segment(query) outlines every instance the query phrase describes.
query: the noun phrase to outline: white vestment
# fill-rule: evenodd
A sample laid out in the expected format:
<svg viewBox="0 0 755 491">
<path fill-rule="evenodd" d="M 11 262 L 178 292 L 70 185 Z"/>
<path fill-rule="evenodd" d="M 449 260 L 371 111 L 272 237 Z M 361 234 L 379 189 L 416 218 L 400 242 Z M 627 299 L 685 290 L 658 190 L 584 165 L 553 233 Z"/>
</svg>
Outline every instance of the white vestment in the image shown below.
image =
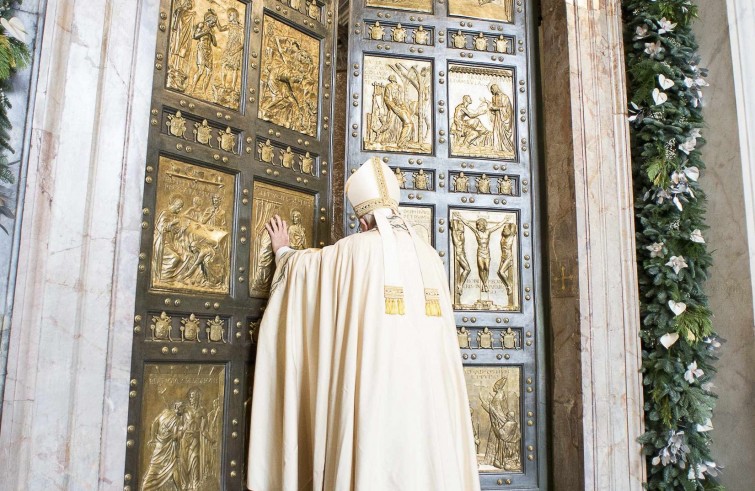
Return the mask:
<svg viewBox="0 0 755 491">
<path fill-rule="evenodd" d="M 277 268 L 270 298 L 259 332 L 253 392 L 247 484 L 252 491 L 476 491 L 480 489 L 470 412 L 445 270 L 433 247 L 420 242 L 418 252 L 431 258 L 425 281 L 440 286 L 441 317 L 426 316 L 423 280 L 412 237 L 398 225 L 394 225 L 398 256 L 390 259 L 399 266 L 405 294 L 405 315 L 385 314 L 383 244 L 378 230 L 353 235 L 323 249 L 283 253 Z"/>
</svg>

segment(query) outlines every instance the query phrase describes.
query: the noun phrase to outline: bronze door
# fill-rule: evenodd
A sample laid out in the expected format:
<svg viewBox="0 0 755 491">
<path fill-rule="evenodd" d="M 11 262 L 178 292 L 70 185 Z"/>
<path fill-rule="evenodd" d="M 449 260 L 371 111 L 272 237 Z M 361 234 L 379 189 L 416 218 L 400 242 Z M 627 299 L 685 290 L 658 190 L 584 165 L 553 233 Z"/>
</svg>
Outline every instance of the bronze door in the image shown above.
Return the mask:
<svg viewBox="0 0 755 491">
<path fill-rule="evenodd" d="M 328 239 L 331 179 L 331 136 L 334 41 L 336 10 L 333 0 L 162 0 L 154 14 L 159 17 L 143 207 L 135 317 L 124 489 L 163 489 L 244 490 L 245 447 L 256 330 L 269 289 L 274 259 L 263 223 L 276 213 L 290 222 L 293 248 L 322 247 Z"/>
<path fill-rule="evenodd" d="M 349 29 L 349 83 L 347 127 L 347 165 L 345 178 L 369 157 L 378 156 L 393 169 L 403 188 L 401 208 L 418 233 L 435 246 L 448 268 L 450 289 L 453 295 L 458 338 L 466 375 L 483 489 L 546 489 L 546 467 L 544 362 L 538 215 L 535 104 L 535 8 L 532 0 L 359 0 L 350 4 Z M 346 203 L 344 220 L 350 233 L 358 228 L 357 218 Z"/>
</svg>

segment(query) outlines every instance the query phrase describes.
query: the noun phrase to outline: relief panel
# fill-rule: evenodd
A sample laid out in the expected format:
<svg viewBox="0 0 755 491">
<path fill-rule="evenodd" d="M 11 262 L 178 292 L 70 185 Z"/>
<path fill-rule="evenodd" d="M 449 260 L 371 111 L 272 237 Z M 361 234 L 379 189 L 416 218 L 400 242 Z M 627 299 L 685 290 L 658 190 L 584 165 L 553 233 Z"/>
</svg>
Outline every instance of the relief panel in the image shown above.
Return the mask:
<svg viewBox="0 0 755 491">
<path fill-rule="evenodd" d="M 230 246 L 234 216 L 234 202 L 235 176 L 230 174 L 179 161 L 162 155 L 158 164 L 157 193 L 153 241 L 151 285 L 154 290 L 173 290 L 213 294 L 228 294 L 230 290 Z"/>
<path fill-rule="evenodd" d="M 451 183 L 449 191 L 457 193 L 488 194 L 493 194 L 507 196 L 519 196 L 518 183 L 519 178 L 516 176 L 491 174 L 483 173 L 473 173 L 462 171 L 449 172 Z"/>
<path fill-rule="evenodd" d="M 318 167 L 318 156 L 308 151 L 299 150 L 270 139 L 257 137 L 257 159 L 262 162 L 292 170 L 293 172 L 319 178 Z"/>
<path fill-rule="evenodd" d="M 506 212 L 451 208 L 449 213 L 451 278 L 450 288 L 454 295 L 454 310 L 501 311 L 520 311 L 518 255 L 518 215 L 513 212 Z"/>
<path fill-rule="evenodd" d="M 399 183 L 400 189 L 410 189 L 422 191 L 433 191 L 435 187 L 434 184 L 435 171 L 431 170 L 420 169 L 418 170 L 403 168 L 395 168 L 394 173 Z"/>
<path fill-rule="evenodd" d="M 460 349 L 492 349 L 515 350 L 522 349 L 521 340 L 521 328 L 506 328 L 506 329 L 495 327 L 471 328 L 462 326 L 457 329 L 457 338 Z"/>
<path fill-rule="evenodd" d="M 448 83 L 450 116 L 449 127 L 451 141 L 450 150 L 451 156 L 511 160 L 516 158 L 515 131 L 516 117 L 514 105 L 514 70 L 505 68 L 486 68 L 455 64 L 449 64 Z"/>
<path fill-rule="evenodd" d="M 520 401 L 521 397 L 521 368 L 516 366 L 465 366 L 464 371 L 470 403 L 470 410 L 480 473 L 504 471 L 511 472 L 522 472 L 522 418 Z"/>
<path fill-rule="evenodd" d="M 251 227 L 253 240 L 251 248 L 250 293 L 251 297 L 266 298 L 269 294 L 274 268 L 274 258 L 269 235 L 265 230 L 264 225 L 276 214 L 288 222 L 288 230 L 290 237 L 290 246 L 295 249 L 304 249 L 313 247 L 315 196 L 313 195 L 258 181 L 254 181 L 253 196 L 252 219 Z"/>
<path fill-rule="evenodd" d="M 449 47 L 456 49 L 498 53 L 503 54 L 514 54 L 514 37 L 501 34 L 493 34 L 478 32 L 457 30 L 449 34 Z"/>
<path fill-rule="evenodd" d="M 425 27 L 421 25 L 395 23 L 391 22 L 384 22 L 372 20 L 365 20 L 365 39 L 375 41 L 388 41 L 398 43 L 422 45 L 434 45 L 434 29 L 431 27 Z"/>
<path fill-rule="evenodd" d="M 434 217 L 433 208 L 428 206 L 416 206 L 400 205 L 399 210 L 412 227 L 417 236 L 425 240 L 428 244 L 433 245 L 433 221 Z"/>
<path fill-rule="evenodd" d="M 363 148 L 367 151 L 376 151 L 427 154 L 431 153 L 433 132 L 432 102 L 432 62 L 418 59 L 385 57 L 366 55 L 364 59 L 363 96 Z"/>
<path fill-rule="evenodd" d="M 383 8 L 401 10 L 430 13 L 433 11 L 433 4 L 432 0 L 403 0 L 399 1 L 395 0 L 365 0 L 365 7 Z"/>
<path fill-rule="evenodd" d="M 141 429 L 140 468 L 142 472 L 139 479 L 140 487 L 143 491 L 168 489 L 221 490 L 221 457 L 223 438 L 222 426 L 225 403 L 225 364 L 190 364 L 146 363 L 144 369 L 142 409 L 141 418 L 144 423 Z"/>
<path fill-rule="evenodd" d="M 173 0 L 170 16 L 170 22 L 167 77 L 166 84 L 167 88 L 197 99 L 236 110 L 240 109 L 244 57 L 246 13 L 247 4 L 236 0 Z"/>
<path fill-rule="evenodd" d="M 448 0 L 448 13 L 452 16 L 459 16 L 475 18 L 493 21 L 510 23 L 513 22 L 514 0 Z"/>
<path fill-rule="evenodd" d="M 168 135 L 217 150 L 222 150 L 236 155 L 240 154 L 240 131 L 229 126 L 220 124 L 188 114 L 179 110 L 165 109 L 163 113 L 163 132 Z"/>
<path fill-rule="evenodd" d="M 309 136 L 317 136 L 320 77 L 320 41 L 288 24 L 266 14 L 263 21 L 263 29 L 260 83 L 260 100 L 258 118 Z"/>
</svg>

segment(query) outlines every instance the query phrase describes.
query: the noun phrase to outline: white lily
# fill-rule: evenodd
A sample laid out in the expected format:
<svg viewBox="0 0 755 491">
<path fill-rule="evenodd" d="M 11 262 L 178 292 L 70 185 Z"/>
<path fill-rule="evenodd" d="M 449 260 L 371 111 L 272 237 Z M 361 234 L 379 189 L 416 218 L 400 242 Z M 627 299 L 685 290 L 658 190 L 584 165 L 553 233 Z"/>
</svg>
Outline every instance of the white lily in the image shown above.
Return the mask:
<svg viewBox="0 0 755 491">
<path fill-rule="evenodd" d="M 665 51 L 661 45 L 660 41 L 653 43 L 645 43 L 645 48 L 644 52 L 648 54 L 652 57 L 656 57 Z"/>
<path fill-rule="evenodd" d="M 685 372 L 684 377 L 689 383 L 693 383 L 696 379 L 701 377 L 704 375 L 704 371 L 697 367 L 696 361 L 692 361 L 688 366 Z"/>
<path fill-rule="evenodd" d="M 683 268 L 688 268 L 688 264 L 683 256 L 671 256 L 669 261 L 665 265 L 672 267 L 675 273 L 678 274 Z"/>
<path fill-rule="evenodd" d="M 673 23 L 668 20 L 664 17 L 659 21 L 660 30 L 659 28 L 658 34 L 662 34 L 667 33 L 673 31 L 673 29 L 678 25 L 675 23 Z"/>
<path fill-rule="evenodd" d="M 660 242 L 659 242 L 651 244 L 645 247 L 651 254 L 651 258 L 659 257 L 663 257 L 664 255 L 663 250 L 664 244 Z"/>
</svg>

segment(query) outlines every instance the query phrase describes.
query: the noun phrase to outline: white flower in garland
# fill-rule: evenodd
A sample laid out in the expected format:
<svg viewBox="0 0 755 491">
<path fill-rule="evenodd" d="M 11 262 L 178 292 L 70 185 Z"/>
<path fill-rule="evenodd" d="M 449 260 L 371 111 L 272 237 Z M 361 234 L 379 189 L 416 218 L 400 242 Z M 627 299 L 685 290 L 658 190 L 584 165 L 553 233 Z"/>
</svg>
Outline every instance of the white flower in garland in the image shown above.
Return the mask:
<svg viewBox="0 0 755 491">
<path fill-rule="evenodd" d="M 645 24 L 641 26 L 637 26 L 633 40 L 637 40 L 642 39 L 648 36 L 648 28 Z"/>
<path fill-rule="evenodd" d="M 693 181 L 697 181 L 699 177 L 700 172 L 698 168 L 695 166 L 691 166 L 683 169 L 685 176 L 689 179 Z"/>
<path fill-rule="evenodd" d="M 671 199 L 672 197 L 670 193 L 666 190 L 662 189 L 657 192 L 656 197 L 656 203 L 659 205 L 663 203 L 665 199 Z"/>
<path fill-rule="evenodd" d="M 679 211 L 683 211 L 683 206 L 681 201 L 678 196 L 674 196 L 672 201 Z"/>
<path fill-rule="evenodd" d="M 688 474 L 688 479 L 693 480 L 697 479 L 700 480 L 705 480 L 705 474 L 715 477 L 718 475 L 717 464 L 710 461 L 706 461 L 706 462 L 699 464 L 690 467 Z"/>
<path fill-rule="evenodd" d="M 693 137 L 685 138 L 685 141 L 681 143 L 678 147 L 681 151 L 688 155 L 696 148 L 697 143 L 697 139 Z"/>
<path fill-rule="evenodd" d="M 711 418 L 707 418 L 705 422 L 702 424 L 697 424 L 695 429 L 699 432 L 707 432 L 713 430 L 713 428 Z"/>
<path fill-rule="evenodd" d="M 703 376 L 705 371 L 697 367 L 696 361 L 693 361 L 688 365 L 684 375 L 685 380 L 687 380 L 690 384 L 695 382 L 695 380 Z"/>
<path fill-rule="evenodd" d="M 660 41 L 653 43 L 645 43 L 645 48 L 644 52 L 648 54 L 652 58 L 658 58 L 665 50 L 661 45 Z"/>
<path fill-rule="evenodd" d="M 690 235 L 690 239 L 692 242 L 704 244 L 705 240 L 700 229 L 694 229 Z"/>
<path fill-rule="evenodd" d="M 645 247 L 651 253 L 650 258 L 662 257 L 664 256 L 663 249 L 664 245 L 662 242 L 658 242 L 652 244 Z"/>
<path fill-rule="evenodd" d="M 668 20 L 664 17 L 659 21 L 659 28 L 658 32 L 661 36 L 663 34 L 672 32 L 673 30 L 677 25 L 676 23 L 673 23 Z"/>
<path fill-rule="evenodd" d="M 671 256 L 669 261 L 666 264 L 666 266 L 672 267 L 675 273 L 678 274 L 683 268 L 688 268 L 688 264 L 683 256 Z"/>
<path fill-rule="evenodd" d="M 701 389 L 706 392 L 712 392 L 716 387 L 714 383 L 712 382 L 706 382 L 700 385 Z"/>
<path fill-rule="evenodd" d="M 684 431 L 675 432 L 671 430 L 667 445 L 660 451 L 658 455 L 652 459 L 652 464 L 655 465 L 662 464 L 664 467 L 671 463 L 683 462 L 686 461 L 686 456 L 690 451 L 689 447 L 684 440 Z"/>
<path fill-rule="evenodd" d="M 669 89 L 675 85 L 675 83 L 673 80 L 666 77 L 662 74 L 661 74 L 659 75 L 658 76 L 658 82 L 661 88 L 665 90 Z"/>
</svg>

